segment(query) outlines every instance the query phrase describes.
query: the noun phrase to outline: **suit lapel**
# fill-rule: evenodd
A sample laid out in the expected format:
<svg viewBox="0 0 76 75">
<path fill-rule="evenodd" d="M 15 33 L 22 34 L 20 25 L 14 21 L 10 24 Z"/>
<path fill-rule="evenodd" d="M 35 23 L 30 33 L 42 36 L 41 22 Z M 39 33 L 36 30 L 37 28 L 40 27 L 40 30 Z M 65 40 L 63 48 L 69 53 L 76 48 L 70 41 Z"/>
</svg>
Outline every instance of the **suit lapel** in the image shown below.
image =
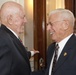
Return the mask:
<svg viewBox="0 0 76 75">
<path fill-rule="evenodd" d="M 62 52 L 59 57 L 58 61 L 56 65 L 56 69 L 55 67 L 54 72 L 57 70 L 58 70 L 59 66 L 60 68 L 62 64 L 65 63 L 65 62 L 68 58 L 71 52 L 74 45 L 75 45 L 74 41 L 76 41 L 76 39 L 75 35 L 72 35 L 72 36 L 68 41 L 65 46 Z"/>
<path fill-rule="evenodd" d="M 29 60 L 27 59 L 29 59 L 27 51 L 23 45 L 19 40 L 20 39 L 18 39 L 14 41 L 14 43 L 18 50 L 27 62 L 29 63 Z"/>
<path fill-rule="evenodd" d="M 61 54 L 60 55 L 60 56 L 57 62 L 55 70 L 57 70 L 67 59 L 68 58 L 70 49 L 66 49 L 64 48 Z M 66 54 L 66 55 L 65 56 L 65 54 Z"/>
<path fill-rule="evenodd" d="M 27 50 L 25 48 L 16 36 L 8 29 L 3 25 L 1 25 L 1 29 L 8 33 L 10 35 L 11 39 L 16 47 L 17 49 L 23 57 L 27 62 L 29 65 L 29 60 L 27 59 L 29 59 L 27 55 L 28 55 L 27 52 Z"/>
</svg>

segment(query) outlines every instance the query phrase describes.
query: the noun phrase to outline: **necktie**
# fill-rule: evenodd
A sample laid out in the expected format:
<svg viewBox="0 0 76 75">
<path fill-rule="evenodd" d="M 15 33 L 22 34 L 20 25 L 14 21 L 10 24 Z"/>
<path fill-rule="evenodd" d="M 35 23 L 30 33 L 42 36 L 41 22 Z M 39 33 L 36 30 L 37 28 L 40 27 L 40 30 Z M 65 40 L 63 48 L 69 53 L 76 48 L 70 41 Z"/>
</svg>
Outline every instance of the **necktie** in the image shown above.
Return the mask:
<svg viewBox="0 0 76 75">
<path fill-rule="evenodd" d="M 53 71 L 57 62 L 58 51 L 59 47 L 57 43 L 55 46 L 55 53 L 53 62 L 52 69 L 52 74 L 53 72 Z"/>
<path fill-rule="evenodd" d="M 22 41 L 19 36 L 19 40 L 22 44 Z"/>
</svg>

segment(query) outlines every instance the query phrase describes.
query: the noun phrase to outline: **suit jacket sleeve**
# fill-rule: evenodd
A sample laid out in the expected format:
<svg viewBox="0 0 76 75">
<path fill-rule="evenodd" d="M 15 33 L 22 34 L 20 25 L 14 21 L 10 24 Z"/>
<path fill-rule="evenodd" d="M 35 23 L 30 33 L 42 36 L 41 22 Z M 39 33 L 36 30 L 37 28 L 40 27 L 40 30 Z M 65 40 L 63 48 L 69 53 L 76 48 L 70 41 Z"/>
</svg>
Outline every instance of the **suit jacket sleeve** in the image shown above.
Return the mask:
<svg viewBox="0 0 76 75">
<path fill-rule="evenodd" d="M 28 51 L 28 56 L 30 60 L 31 57 L 31 53 L 32 52 Z"/>
</svg>

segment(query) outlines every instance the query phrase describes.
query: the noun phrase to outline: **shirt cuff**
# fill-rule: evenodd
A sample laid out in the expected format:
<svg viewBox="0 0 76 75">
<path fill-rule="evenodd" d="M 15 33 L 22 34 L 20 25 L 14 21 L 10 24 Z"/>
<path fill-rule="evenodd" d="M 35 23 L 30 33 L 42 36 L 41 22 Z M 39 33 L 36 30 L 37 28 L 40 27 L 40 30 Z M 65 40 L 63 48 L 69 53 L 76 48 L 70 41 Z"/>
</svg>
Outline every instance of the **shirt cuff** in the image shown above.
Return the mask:
<svg viewBox="0 0 76 75">
<path fill-rule="evenodd" d="M 31 52 L 31 56 L 33 56 L 35 54 L 34 51 L 29 51 Z"/>
</svg>

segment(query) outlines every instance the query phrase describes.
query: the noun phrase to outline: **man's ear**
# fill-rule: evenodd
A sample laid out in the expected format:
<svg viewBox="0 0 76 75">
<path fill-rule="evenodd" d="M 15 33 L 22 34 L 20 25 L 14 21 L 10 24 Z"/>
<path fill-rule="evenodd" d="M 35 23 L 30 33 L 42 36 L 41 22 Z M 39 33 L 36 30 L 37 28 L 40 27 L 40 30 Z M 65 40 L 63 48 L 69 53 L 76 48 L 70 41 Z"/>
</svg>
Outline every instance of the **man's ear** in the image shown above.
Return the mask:
<svg viewBox="0 0 76 75">
<path fill-rule="evenodd" d="M 11 19 L 13 19 L 12 15 L 10 15 L 7 17 L 7 21 L 10 26 L 13 22 L 13 20 Z"/>
<path fill-rule="evenodd" d="M 66 19 L 63 24 L 63 26 L 64 30 L 68 29 L 69 25 L 69 23 Z"/>
</svg>

